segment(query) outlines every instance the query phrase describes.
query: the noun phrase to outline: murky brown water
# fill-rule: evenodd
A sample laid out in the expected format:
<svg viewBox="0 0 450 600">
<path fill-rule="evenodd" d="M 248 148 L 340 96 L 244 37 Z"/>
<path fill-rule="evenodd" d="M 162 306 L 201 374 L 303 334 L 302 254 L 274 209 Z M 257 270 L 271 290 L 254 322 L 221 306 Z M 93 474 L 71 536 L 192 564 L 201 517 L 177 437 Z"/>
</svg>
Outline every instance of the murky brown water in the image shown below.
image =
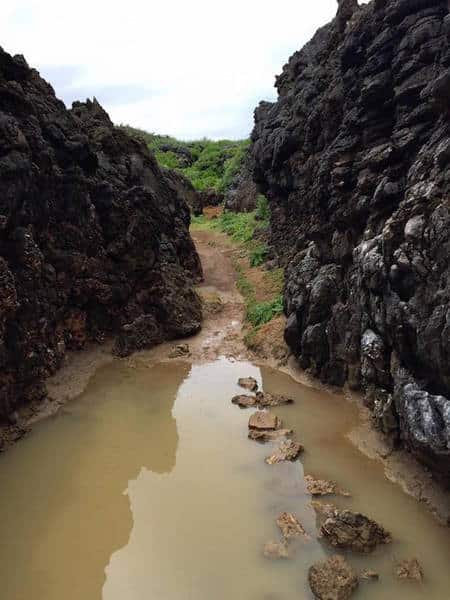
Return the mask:
<svg viewBox="0 0 450 600">
<path fill-rule="evenodd" d="M 360 586 L 355 599 L 445 600 L 450 598 L 450 530 L 437 525 L 425 509 L 384 478 L 380 465 L 364 457 L 345 440 L 344 434 L 356 420 L 355 410 L 341 398 L 301 386 L 279 372 L 222 360 L 191 368 L 180 363 L 131 369 L 119 361 L 98 371 L 81 397 L 67 406 L 58 416 L 39 425 L 30 436 L 0 458 L 0 530 L 1 600 L 294 600 L 311 598 L 306 581 L 307 567 L 329 551 L 317 538 L 301 546 L 293 561 L 273 562 L 262 557 L 261 548 L 264 543 L 279 536 L 274 520 L 281 510 L 294 510 L 313 537 L 316 533 L 316 519 L 303 483 L 303 472 L 336 480 L 354 495 L 336 502 L 372 516 L 393 532 L 394 544 L 379 548 L 369 557 L 348 555 L 354 567 L 379 570 L 381 581 Z M 254 375 L 268 391 L 294 396 L 297 404 L 275 410 L 288 426 L 294 428 L 307 449 L 301 462 L 269 466 L 262 461 L 271 448 L 247 440 L 248 412 L 230 404 L 231 397 L 240 390 L 235 383 L 239 376 Z M 421 585 L 395 581 L 391 575 L 393 560 L 416 556 L 424 566 L 427 580 Z"/>
</svg>

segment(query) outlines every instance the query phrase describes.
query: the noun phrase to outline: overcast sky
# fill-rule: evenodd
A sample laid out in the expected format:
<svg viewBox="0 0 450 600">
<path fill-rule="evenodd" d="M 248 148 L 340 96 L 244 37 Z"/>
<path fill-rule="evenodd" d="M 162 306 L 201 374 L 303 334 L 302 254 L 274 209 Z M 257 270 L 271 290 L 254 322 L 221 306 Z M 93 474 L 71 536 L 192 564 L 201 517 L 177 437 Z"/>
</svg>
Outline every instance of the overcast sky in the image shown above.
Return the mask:
<svg viewBox="0 0 450 600">
<path fill-rule="evenodd" d="M 82 100 L 95 95 L 109 113 L 115 123 L 125 123 L 151 131 L 173 135 L 183 139 L 204 137 L 234 139 L 248 136 L 252 127 L 254 108 L 260 100 L 275 99 L 274 79 L 290 55 L 307 41 L 318 27 L 329 21 L 336 14 L 337 0 L 158 0 L 121 0 L 1 0 L 0 45 L 11 54 L 21 53 L 53 86 L 57 95 L 70 107 L 73 100 Z"/>
</svg>

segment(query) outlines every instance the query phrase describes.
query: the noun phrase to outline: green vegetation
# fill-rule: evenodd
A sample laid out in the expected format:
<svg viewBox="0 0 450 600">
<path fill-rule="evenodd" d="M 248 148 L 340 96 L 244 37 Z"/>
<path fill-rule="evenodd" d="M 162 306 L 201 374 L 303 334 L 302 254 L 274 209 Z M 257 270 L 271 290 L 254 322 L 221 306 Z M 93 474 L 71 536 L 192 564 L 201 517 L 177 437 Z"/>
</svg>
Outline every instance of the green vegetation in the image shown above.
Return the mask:
<svg viewBox="0 0 450 600">
<path fill-rule="evenodd" d="M 264 263 L 267 256 L 267 246 L 255 239 L 255 229 L 268 227 L 270 213 L 266 197 L 261 195 L 258 199 L 256 211 L 246 213 L 223 212 L 218 218 L 209 220 L 205 216 L 193 217 L 191 227 L 198 229 L 207 229 L 219 231 L 227 234 L 230 238 L 241 246 L 248 261 L 250 267 L 257 267 Z M 283 269 L 278 269 L 264 272 L 264 287 L 270 291 L 270 299 L 263 301 L 257 301 L 256 291 L 248 278 L 240 261 L 235 258 L 234 265 L 238 274 L 237 286 L 245 301 L 247 322 L 251 325 L 251 329 L 246 336 L 250 342 L 259 328 L 283 312 L 282 290 L 283 286 Z"/>
<path fill-rule="evenodd" d="M 196 189 L 200 191 L 212 189 L 218 192 L 224 192 L 228 189 L 244 158 L 251 140 L 224 140 L 214 141 L 206 139 L 191 141 L 181 141 L 169 136 L 165 136 L 147 132 L 127 126 L 120 126 L 132 136 L 141 138 L 154 153 L 159 164 L 165 167 L 177 170 L 184 174 L 192 183 Z"/>
</svg>

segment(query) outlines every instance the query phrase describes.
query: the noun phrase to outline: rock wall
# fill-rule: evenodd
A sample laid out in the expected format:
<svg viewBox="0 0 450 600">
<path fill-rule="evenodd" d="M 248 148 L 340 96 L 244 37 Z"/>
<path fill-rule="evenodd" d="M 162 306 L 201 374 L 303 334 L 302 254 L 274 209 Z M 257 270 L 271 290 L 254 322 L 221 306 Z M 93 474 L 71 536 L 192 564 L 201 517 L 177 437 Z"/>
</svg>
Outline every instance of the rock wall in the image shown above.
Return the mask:
<svg viewBox="0 0 450 600">
<path fill-rule="evenodd" d="M 321 29 L 303 49 L 293 55 L 276 82 L 279 94 L 277 103 L 263 103 L 256 109 L 253 136 L 254 178 L 269 197 L 272 214 L 271 239 L 286 267 L 285 308 L 288 317 L 286 340 L 302 365 L 326 382 L 341 385 L 346 381 L 354 388 L 362 387 L 380 427 L 412 450 L 441 479 L 450 485 L 450 193 L 450 18 L 447 0 L 375 0 L 359 7 L 356 0 L 340 0 L 336 19 Z"/>
<path fill-rule="evenodd" d="M 185 200 L 161 171 L 146 146 L 113 126 L 107 114 L 97 102 L 76 103 L 70 111 L 55 96 L 53 90 L 20 56 L 12 57 L 0 49 L 0 417 L 6 417 L 20 405 L 45 396 L 45 378 L 61 366 L 67 349 L 81 349 L 88 340 L 102 341 L 107 336 L 115 334 L 115 352 L 121 356 L 168 339 L 193 333 L 199 329 L 201 320 L 200 303 L 190 284 L 201 277 L 201 265 L 188 231 L 190 216 Z"/>
</svg>

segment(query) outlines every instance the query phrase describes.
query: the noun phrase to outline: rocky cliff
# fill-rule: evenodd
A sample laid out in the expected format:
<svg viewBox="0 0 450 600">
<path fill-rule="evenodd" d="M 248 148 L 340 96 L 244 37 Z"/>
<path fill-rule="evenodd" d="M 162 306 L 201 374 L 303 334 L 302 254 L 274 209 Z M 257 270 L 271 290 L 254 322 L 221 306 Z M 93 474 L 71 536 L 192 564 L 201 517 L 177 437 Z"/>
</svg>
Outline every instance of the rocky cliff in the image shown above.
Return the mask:
<svg viewBox="0 0 450 600">
<path fill-rule="evenodd" d="M 291 58 L 276 82 L 279 95 L 277 103 L 263 103 L 256 109 L 253 136 L 254 178 L 269 198 L 272 213 L 271 240 L 286 268 L 285 305 L 288 320 L 285 339 L 302 364 L 325 382 L 341 385 L 346 381 L 354 388 L 361 387 L 380 427 L 408 447 L 444 481 L 450 485 L 450 129 L 450 18 L 447 0 L 375 0 L 359 7 L 357 0 L 339 0 L 336 19 L 318 31 L 312 40 Z"/>
<path fill-rule="evenodd" d="M 201 310 L 199 301 L 190 284 L 201 277 L 201 265 L 188 231 L 190 216 L 183 195 L 161 171 L 144 144 L 115 128 L 106 113 L 97 102 L 76 103 L 70 111 L 55 96 L 53 90 L 20 56 L 12 57 L 0 49 L 0 416 L 7 417 L 20 404 L 41 398 L 45 393 L 45 378 L 61 366 L 67 349 L 79 349 L 89 340 L 102 341 L 106 336 L 115 335 L 115 352 L 121 356 L 168 339 L 193 333 L 200 328 Z"/>
</svg>

